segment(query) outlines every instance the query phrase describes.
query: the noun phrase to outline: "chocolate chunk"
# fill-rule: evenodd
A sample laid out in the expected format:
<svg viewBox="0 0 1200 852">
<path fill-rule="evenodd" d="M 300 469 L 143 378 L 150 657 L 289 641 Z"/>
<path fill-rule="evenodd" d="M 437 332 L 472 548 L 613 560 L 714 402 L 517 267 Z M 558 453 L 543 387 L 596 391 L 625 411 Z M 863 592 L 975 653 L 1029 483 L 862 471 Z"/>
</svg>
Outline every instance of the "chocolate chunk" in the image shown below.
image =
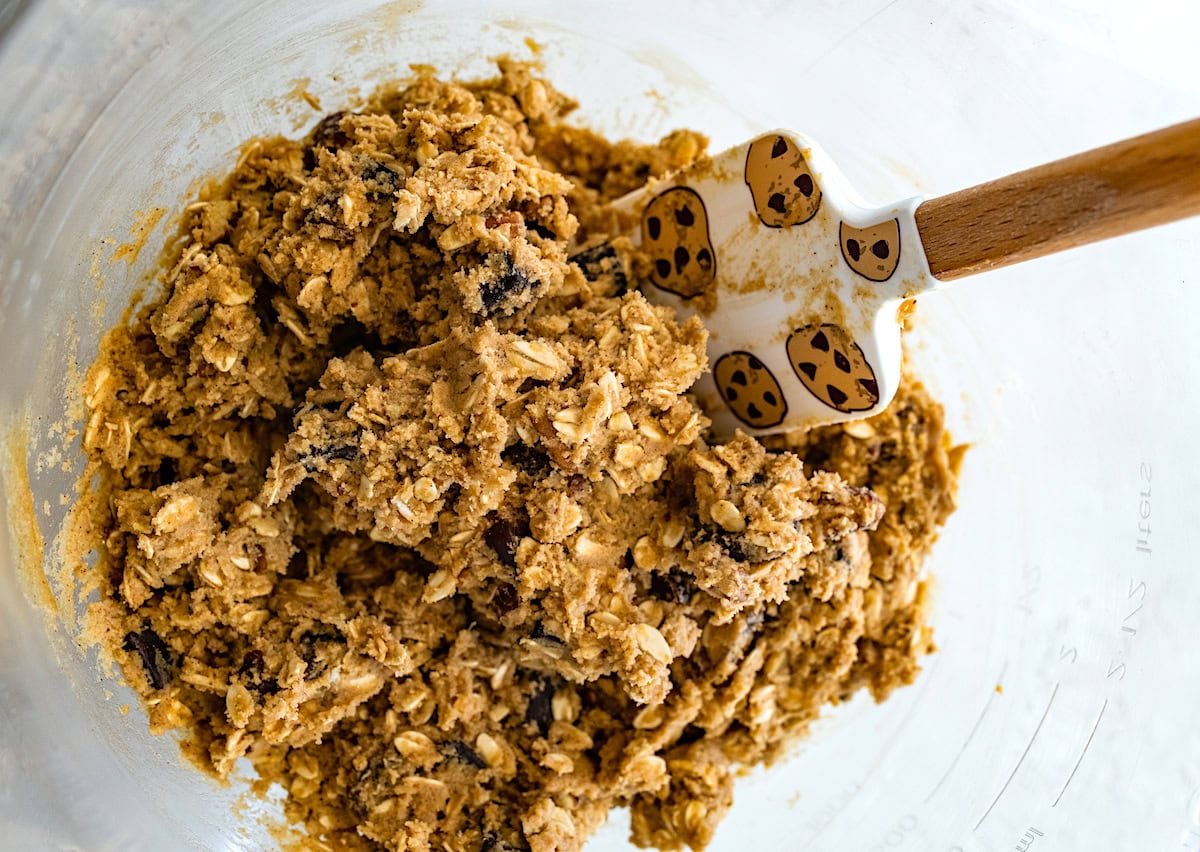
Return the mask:
<svg viewBox="0 0 1200 852">
<path fill-rule="evenodd" d="M 516 567 L 516 552 L 522 536 L 516 524 L 497 516 L 484 532 L 484 540 L 495 553 L 502 564 L 512 568 Z"/>
<path fill-rule="evenodd" d="M 785 138 L 779 135 L 772 146 L 771 157 L 773 159 L 783 156 L 788 151 L 788 144 Z"/>
<path fill-rule="evenodd" d="M 656 573 L 652 575 L 651 584 L 651 593 L 658 599 L 682 605 L 690 603 L 696 591 L 693 576 L 674 566 L 667 574 Z"/>
<path fill-rule="evenodd" d="M 849 373 L 851 369 L 851 365 L 847 357 L 842 352 L 834 350 L 834 362 L 836 367 L 843 372 Z"/>
<path fill-rule="evenodd" d="M 811 176 L 805 173 L 796 177 L 793 183 L 801 192 L 805 197 L 811 197 L 815 187 Z"/>
<path fill-rule="evenodd" d="M 124 646 L 127 651 L 136 652 L 139 656 L 152 687 L 157 690 L 165 687 L 171 678 L 170 671 L 173 666 L 171 655 L 164 641 L 151 628 L 146 628 L 141 631 L 127 633 L 124 640 Z"/>
<path fill-rule="evenodd" d="M 508 583 L 502 583 L 498 587 L 492 598 L 492 606 L 498 616 L 504 616 L 516 609 L 519 604 L 519 599 L 517 591 L 514 586 Z"/>
<path fill-rule="evenodd" d="M 473 767 L 477 769 L 487 769 L 487 764 L 477 752 L 467 744 L 459 740 L 448 740 L 442 744 L 441 751 L 446 757 Z"/>
<path fill-rule="evenodd" d="M 822 351 L 829 351 L 830 345 L 828 338 L 824 331 L 819 331 L 812 337 L 811 344 L 813 348 Z"/>
<path fill-rule="evenodd" d="M 796 365 L 797 369 L 806 375 L 810 380 L 814 380 L 816 375 L 817 367 L 814 363 L 808 362 L 801 362 Z"/>
<path fill-rule="evenodd" d="M 860 259 L 862 250 L 857 240 L 851 239 L 846 240 L 846 250 L 848 255 L 856 262 Z"/>
<path fill-rule="evenodd" d="M 786 213 L 786 197 L 781 193 L 773 193 L 768 200 L 767 207 L 782 215 Z"/>
<path fill-rule="evenodd" d="M 877 381 L 863 378 L 858 380 L 861 387 L 874 397 L 878 398 L 879 394 Z"/>
<path fill-rule="evenodd" d="M 835 405 L 840 405 L 844 403 L 848 397 L 844 392 L 831 384 L 827 384 L 826 389 L 830 399 L 833 401 Z"/>
<path fill-rule="evenodd" d="M 661 220 L 656 216 L 652 216 L 647 219 L 647 231 L 652 240 L 656 240 L 661 236 Z"/>
<path fill-rule="evenodd" d="M 675 211 L 674 215 L 678 224 L 684 227 L 691 227 L 695 222 L 695 217 L 689 206 L 685 205 Z"/>
<path fill-rule="evenodd" d="M 551 680 L 547 678 L 540 678 L 526 708 L 526 720 L 536 724 L 543 737 L 548 734 L 553 718 L 552 703 L 555 687 Z"/>
<path fill-rule="evenodd" d="M 872 245 L 871 249 L 872 253 L 879 259 L 887 259 L 890 253 L 890 248 L 888 244 L 885 240 L 878 240 Z"/>
</svg>

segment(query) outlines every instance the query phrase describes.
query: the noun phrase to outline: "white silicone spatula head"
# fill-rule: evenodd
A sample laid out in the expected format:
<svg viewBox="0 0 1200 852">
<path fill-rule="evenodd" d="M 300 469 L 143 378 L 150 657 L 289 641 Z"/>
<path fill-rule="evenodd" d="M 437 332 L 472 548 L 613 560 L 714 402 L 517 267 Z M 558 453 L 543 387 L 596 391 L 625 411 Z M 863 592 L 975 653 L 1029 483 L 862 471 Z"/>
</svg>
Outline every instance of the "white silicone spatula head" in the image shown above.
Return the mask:
<svg viewBox="0 0 1200 852">
<path fill-rule="evenodd" d="M 720 434 L 739 429 L 758 434 L 861 418 L 883 411 L 897 391 L 901 369 L 900 321 L 916 296 L 943 286 L 945 280 L 1200 213 L 1200 119 L 1089 152 L 930 201 L 914 198 L 881 207 L 866 205 L 820 148 L 798 133 L 776 130 L 713 156 L 618 200 L 614 206 L 639 222 L 629 236 L 650 260 L 648 297 L 686 314 L 703 312 L 709 334 L 710 371 L 695 388 Z"/>
</svg>

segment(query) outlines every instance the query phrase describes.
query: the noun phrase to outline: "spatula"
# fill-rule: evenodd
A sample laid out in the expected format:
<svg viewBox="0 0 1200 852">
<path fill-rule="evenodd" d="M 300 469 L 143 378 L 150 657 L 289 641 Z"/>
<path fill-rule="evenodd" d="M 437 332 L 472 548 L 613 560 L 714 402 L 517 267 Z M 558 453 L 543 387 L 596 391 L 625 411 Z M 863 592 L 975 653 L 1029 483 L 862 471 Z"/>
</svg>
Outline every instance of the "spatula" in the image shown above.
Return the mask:
<svg viewBox="0 0 1200 852">
<path fill-rule="evenodd" d="M 901 371 L 901 321 L 921 294 L 943 288 L 949 281 L 1200 213 L 1200 121 L 1196 119 L 933 199 L 911 198 L 878 208 L 864 203 L 821 149 L 801 134 L 776 130 L 707 158 L 615 201 L 614 208 L 635 225 L 628 235 L 649 259 L 647 297 L 687 314 L 702 312 L 709 332 L 710 371 L 695 388 L 720 434 L 731 434 L 737 427 L 755 435 L 863 418 L 884 410 L 896 393 Z M 585 259 L 604 256 L 594 249 L 580 254 Z"/>
</svg>

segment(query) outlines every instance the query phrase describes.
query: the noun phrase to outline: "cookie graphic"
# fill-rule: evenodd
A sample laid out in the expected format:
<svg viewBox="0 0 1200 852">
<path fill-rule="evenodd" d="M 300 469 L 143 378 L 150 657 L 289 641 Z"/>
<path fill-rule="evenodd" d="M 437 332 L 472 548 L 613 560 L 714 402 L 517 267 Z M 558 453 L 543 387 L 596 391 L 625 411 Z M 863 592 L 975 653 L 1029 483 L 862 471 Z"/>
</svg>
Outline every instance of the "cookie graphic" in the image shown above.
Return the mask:
<svg viewBox="0 0 1200 852">
<path fill-rule="evenodd" d="M 843 256 L 851 269 L 869 280 L 880 282 L 887 280 L 896 270 L 900 255 L 900 236 L 898 219 L 894 219 L 859 229 L 840 223 L 839 236 Z"/>
<path fill-rule="evenodd" d="M 815 215 L 820 205 L 822 196 L 800 146 L 793 140 L 783 136 L 769 136 L 753 141 L 748 152 L 745 167 L 745 182 L 749 186 L 755 208 L 760 219 L 766 226 L 776 228 L 797 225 L 808 221 Z"/>
<path fill-rule="evenodd" d="M 861 349 L 839 325 L 823 324 L 819 326 L 806 326 L 796 330 L 789 337 L 786 346 L 790 361 L 798 377 L 808 390 L 822 402 L 843 413 L 868 410 L 879 402 L 879 391 L 874 371 L 867 362 Z"/>
<path fill-rule="evenodd" d="M 684 298 L 692 298 L 705 292 L 714 284 L 716 273 L 716 257 L 709 235 L 707 214 L 702 200 L 694 190 L 677 186 L 655 197 L 644 210 L 642 218 L 642 246 L 652 259 L 651 283 Z"/>
<path fill-rule="evenodd" d="M 722 398 L 733 413 L 747 425 L 757 429 L 769 428 L 782 422 L 788 409 L 780 386 L 768 368 L 750 352 L 734 351 L 720 357 L 714 367 L 714 379 Z"/>
</svg>

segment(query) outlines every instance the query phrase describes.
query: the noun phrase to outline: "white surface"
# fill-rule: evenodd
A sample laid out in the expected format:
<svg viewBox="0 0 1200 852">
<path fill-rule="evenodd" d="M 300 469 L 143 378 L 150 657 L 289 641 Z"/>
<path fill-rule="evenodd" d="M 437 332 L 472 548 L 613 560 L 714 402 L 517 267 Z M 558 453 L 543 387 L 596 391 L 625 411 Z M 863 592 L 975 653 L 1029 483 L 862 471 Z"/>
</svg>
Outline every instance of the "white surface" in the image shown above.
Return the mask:
<svg viewBox="0 0 1200 852">
<path fill-rule="evenodd" d="M 329 110 L 344 103 L 346 85 L 386 78 L 415 60 L 480 74 L 491 54 L 523 51 L 524 35 L 545 43 L 549 74 L 583 103 L 582 121 L 647 138 L 680 124 L 710 131 L 716 150 L 771 126 L 793 126 L 819 140 L 857 188 L 874 201 L 941 192 L 1193 116 L 1200 77 L 1195 3 L 879 0 L 718 3 L 495 4 L 452 2 L 419 4 L 235 2 L 176 4 L 43 0 L 24 13 L 0 50 L 0 412 L 32 415 L 38 432 L 61 415 L 66 361 L 94 355 L 96 329 L 113 321 L 162 241 L 159 230 L 134 269 L 104 264 L 103 316 L 93 316 L 92 259 L 102 237 L 123 237 L 135 211 L 180 202 L 194 176 L 223 171 L 240 140 L 311 123 L 317 115 L 296 106 L 286 115 L 262 106 L 304 76 Z M 977 444 L 967 459 L 961 502 L 935 555 L 937 652 L 916 684 L 879 708 L 857 699 L 822 722 L 795 759 L 744 780 L 713 848 L 720 850 L 1013 849 L 1033 829 L 1031 849 L 1200 849 L 1200 657 L 1195 654 L 1200 585 L 1196 574 L 1200 349 L 1193 318 L 1200 305 L 1200 224 L 1187 222 L 974 280 L 921 301 L 917 360 L 945 399 L 958 435 Z M 0 843 L 4 849 L 254 849 L 264 839 L 227 815 L 230 796 L 178 763 L 170 743 L 150 738 L 140 712 L 117 713 L 130 695 L 104 679 L 61 629 L 48 631 L 19 590 L 11 538 L 0 539 Z M 70 475 L 48 469 L 35 477 L 35 497 L 53 505 L 44 527 L 52 536 Z M 624 849 L 624 818 L 617 815 L 594 842 L 594 849 Z M 1135 549 L 1142 512 L 1150 514 L 1150 554 Z"/>
</svg>

